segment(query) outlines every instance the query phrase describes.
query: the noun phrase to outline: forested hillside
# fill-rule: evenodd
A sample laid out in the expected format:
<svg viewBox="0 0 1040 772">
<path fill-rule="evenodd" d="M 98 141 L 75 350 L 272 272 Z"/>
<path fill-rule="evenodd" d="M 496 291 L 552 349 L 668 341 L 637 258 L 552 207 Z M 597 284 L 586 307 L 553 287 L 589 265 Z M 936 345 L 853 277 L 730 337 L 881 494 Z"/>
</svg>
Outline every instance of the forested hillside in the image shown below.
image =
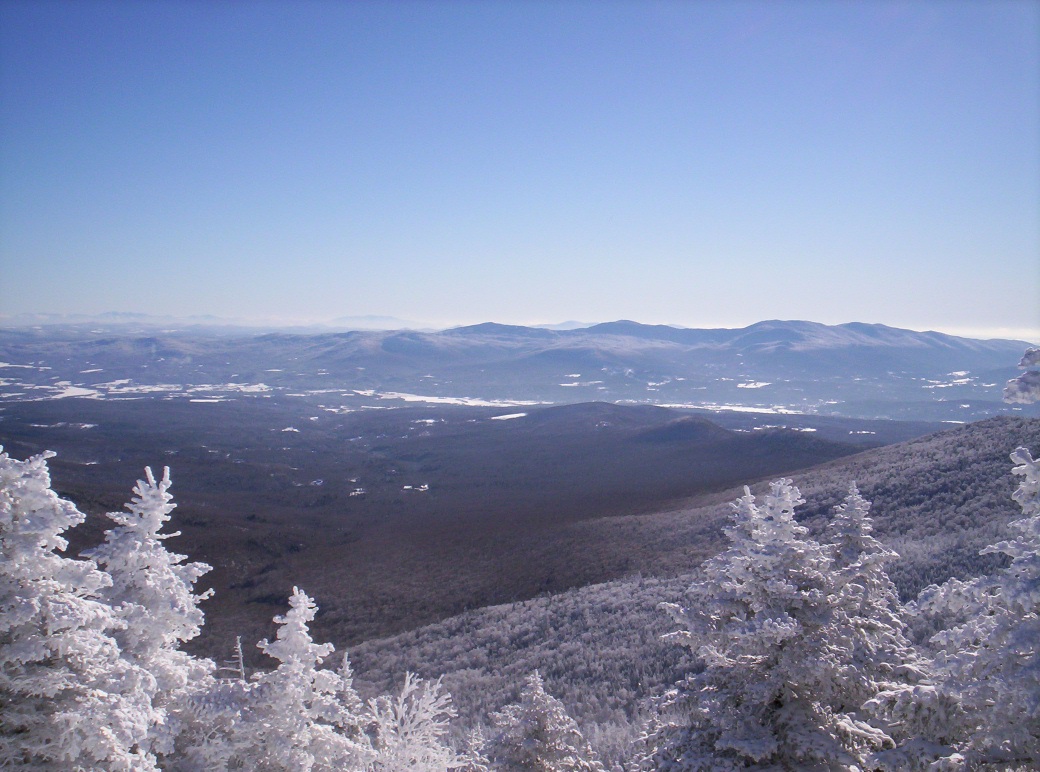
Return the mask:
<svg viewBox="0 0 1040 772">
<path fill-rule="evenodd" d="M 173 507 L 168 469 L 160 481 L 147 469 L 124 513 L 113 513 L 103 543 L 78 559 L 65 556 L 65 533 L 86 517 L 51 490 L 45 454 L 20 462 L 0 451 L 0 620 L 0 764 L 10 768 L 119 770 L 216 769 L 515 772 L 519 770 L 679 770 L 825 768 L 829 770 L 990 769 L 1021 772 L 1040 763 L 1040 738 L 1033 712 L 1040 692 L 1036 584 L 1040 577 L 1040 466 L 1024 446 L 1008 454 L 1021 481 L 1011 497 L 1025 516 L 1002 529 L 1010 536 L 981 550 L 1001 557 L 997 567 L 975 578 L 930 586 L 904 606 L 886 570 L 900 557 L 875 536 L 870 504 L 853 483 L 825 518 L 817 512 L 815 534 L 794 516 L 807 502 L 790 479 L 773 480 L 763 492 L 748 488 L 729 506 L 724 549 L 687 576 L 668 582 L 632 579 L 509 607 L 492 608 L 353 652 L 363 669 L 362 691 L 385 685 L 390 691 L 362 699 L 348 656 L 333 658 L 334 644 L 314 642 L 309 631 L 318 607 L 306 593 L 294 587 L 286 614 L 274 616 L 277 636 L 256 643 L 274 664 L 248 673 L 239 642 L 225 667 L 182 650 L 204 623 L 196 581 L 211 568 L 167 551 L 163 543 Z M 985 437 L 1037 432 L 1036 422 L 982 426 Z M 924 446 L 939 453 L 948 437 L 909 447 L 908 459 L 919 459 Z M 445 681 L 414 675 L 417 665 L 449 674 Z M 970 468 L 985 465 L 986 450 L 960 459 Z M 922 538 L 928 527 L 901 528 L 903 539 Z M 930 630 L 913 641 L 911 618 Z M 462 719 L 445 686 L 458 693 Z"/>
<path fill-rule="evenodd" d="M 774 417 L 729 415 L 726 430 L 705 418 L 659 407 L 592 403 L 518 409 L 447 405 L 332 413 L 288 399 L 252 397 L 225 403 L 193 403 L 186 400 L 145 399 L 122 402 L 77 398 L 8 404 L 0 413 L 0 441 L 13 456 L 24 457 L 50 449 L 58 453 L 50 467 L 56 487 L 88 513 L 87 522 L 71 534 L 76 549 L 94 547 L 108 523 L 104 513 L 120 506 L 138 470 L 161 461 L 172 466 L 179 508 L 173 513 L 176 548 L 215 567 L 203 581 L 218 592 L 208 603 L 212 621 L 192 644 L 200 654 L 221 655 L 239 634 L 255 638 L 269 634 L 270 620 L 296 584 L 325 599 L 314 627 L 324 637 L 350 644 L 407 630 L 474 608 L 621 577 L 654 558 L 622 531 L 606 542 L 593 532 L 587 539 L 582 526 L 603 517 L 657 511 L 671 502 L 751 480 L 784 474 L 871 447 L 936 430 L 941 425 L 804 417 L 777 422 Z"/>
<path fill-rule="evenodd" d="M 618 532 L 639 533 L 638 543 L 659 576 L 640 576 L 472 612 L 392 638 L 365 642 L 350 651 L 363 688 L 388 689 L 398 672 L 409 670 L 428 676 L 439 675 L 456 698 L 463 724 L 474 723 L 511 700 L 523 674 L 537 669 L 590 736 L 598 739 L 605 753 L 636 732 L 629 722 L 647 708 L 645 700 L 675 681 L 684 652 L 660 638 L 671 624 L 655 605 L 680 599 L 701 561 L 724 546 L 723 530 L 739 488 L 718 495 L 715 504 L 637 517 L 605 518 L 594 523 L 604 540 L 615 539 Z M 929 584 L 978 575 L 1004 564 L 1007 557 L 979 552 L 1005 537 L 1007 522 L 1021 512 L 1011 497 L 1016 483 L 1009 471 L 1008 454 L 1018 446 L 1040 447 L 1040 419 L 996 418 L 828 463 L 792 478 L 806 500 L 797 515 L 816 537 L 823 537 L 834 506 L 841 502 L 853 480 L 871 507 L 876 536 L 901 556 L 886 567 L 904 600 L 910 600 Z M 764 482 L 751 488 L 755 493 L 769 490 Z"/>
</svg>

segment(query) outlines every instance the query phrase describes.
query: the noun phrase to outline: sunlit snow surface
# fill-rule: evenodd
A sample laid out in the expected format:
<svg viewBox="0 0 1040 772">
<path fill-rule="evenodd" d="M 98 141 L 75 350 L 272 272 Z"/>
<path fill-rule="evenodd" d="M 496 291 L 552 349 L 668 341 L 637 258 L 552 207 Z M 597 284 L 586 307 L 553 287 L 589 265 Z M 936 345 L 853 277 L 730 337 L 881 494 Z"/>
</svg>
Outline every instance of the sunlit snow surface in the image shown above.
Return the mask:
<svg viewBox="0 0 1040 772">
<path fill-rule="evenodd" d="M 937 389 L 950 388 L 956 386 L 974 385 L 978 379 L 970 375 L 969 371 L 955 371 L 948 374 L 950 380 L 943 380 L 923 379 L 925 382 L 922 388 L 927 389 Z M 990 387 L 994 384 L 982 384 L 986 386 Z"/>
<path fill-rule="evenodd" d="M 53 400 L 74 397 L 102 400 L 120 400 L 154 398 L 186 398 L 193 403 L 220 403 L 244 396 L 263 397 L 275 395 L 303 398 L 337 394 L 356 403 L 351 405 L 321 404 L 320 409 L 332 413 L 345 413 L 360 409 L 393 408 L 394 403 L 488 407 L 494 408 L 551 405 L 553 401 L 419 394 L 410 392 L 344 388 L 294 389 L 270 386 L 264 383 L 208 383 L 193 385 L 170 383 L 138 383 L 131 379 L 125 378 L 90 384 L 75 384 L 67 380 L 56 380 L 51 383 L 30 383 L 18 378 L 3 378 L 0 382 L 5 391 L 0 392 L 0 398 L 15 401 Z M 662 407 L 769 414 L 790 414 L 814 412 L 813 406 L 804 405 L 746 405 L 705 401 L 667 402 L 654 400 L 613 399 L 618 404 L 656 404 Z M 572 387 L 590 387 L 597 390 L 607 389 L 601 379 L 557 384 Z M 738 388 L 756 389 L 773 384 L 759 381 L 747 381 L 736 384 Z M 525 417 L 526 413 L 518 412 L 494 417 L 494 421 Z M 653 382 L 648 392 L 668 383 L 672 378 Z M 0 363 L 0 366 L 19 367 L 41 370 L 46 368 Z M 297 430 L 289 426 L 282 431 L 292 432 Z M 705 386 L 695 386 L 694 390 L 706 390 Z M 370 403 L 358 405 L 357 401 Z"/>
<path fill-rule="evenodd" d="M 432 404 L 465 405 L 470 406 L 495 407 L 528 406 L 553 403 L 527 400 L 492 400 L 470 397 L 446 397 L 428 396 L 397 392 L 378 392 L 374 390 L 354 390 L 355 394 L 368 397 L 374 397 L 384 400 L 398 400 L 406 402 L 414 402 Z"/>
<path fill-rule="evenodd" d="M 699 409 L 717 412 L 724 411 L 770 414 L 797 414 L 806 412 L 803 408 L 802 410 L 781 406 L 770 406 L 772 407 L 708 403 L 654 403 L 660 407 L 680 409 Z"/>
<path fill-rule="evenodd" d="M 57 381 L 51 384 L 33 384 L 4 379 L 0 385 L 11 386 L 24 391 L 1 393 L 0 398 L 20 398 L 20 401 L 61 399 L 65 398 L 116 399 L 141 398 L 150 395 L 161 395 L 173 397 L 190 397 L 192 402 L 209 402 L 222 401 L 233 394 L 263 394 L 271 392 L 271 387 L 262 383 L 234 383 L 189 385 L 177 384 L 136 384 L 130 379 L 121 379 L 89 385 L 79 385 L 66 381 Z"/>
</svg>

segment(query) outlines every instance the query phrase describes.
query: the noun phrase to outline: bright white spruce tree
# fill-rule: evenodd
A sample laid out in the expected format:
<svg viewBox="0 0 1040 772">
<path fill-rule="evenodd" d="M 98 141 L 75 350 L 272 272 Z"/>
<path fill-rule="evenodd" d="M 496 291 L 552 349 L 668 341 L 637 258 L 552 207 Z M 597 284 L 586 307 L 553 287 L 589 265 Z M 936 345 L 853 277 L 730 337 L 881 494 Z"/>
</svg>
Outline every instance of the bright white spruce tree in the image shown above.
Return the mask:
<svg viewBox="0 0 1040 772">
<path fill-rule="evenodd" d="M 175 740 L 175 746 L 170 767 L 181 772 L 209 772 L 237 767 L 242 768 L 238 761 L 253 743 L 249 733 L 242 729 L 252 685 L 243 678 L 208 678 L 203 688 L 188 696 L 180 731 Z"/>
<path fill-rule="evenodd" d="M 492 728 L 483 750 L 492 769 L 507 772 L 522 770 L 526 772 L 604 772 L 604 767 L 597 759 L 588 741 L 582 736 L 576 723 L 567 713 L 562 703 L 545 691 L 542 679 L 537 671 L 529 676 L 516 704 L 509 705 L 491 717 Z"/>
<path fill-rule="evenodd" d="M 665 772 L 752 769 L 858 770 L 874 751 L 892 744 L 887 734 L 863 721 L 857 711 L 864 700 L 876 694 L 893 670 L 886 657 L 903 650 L 902 624 L 882 566 L 890 554 L 870 537 L 866 503 L 854 490 L 839 509 L 833 532 L 840 544 L 833 548 L 814 542 L 794 519 L 794 508 L 803 502 L 790 480 L 778 480 L 760 503 L 748 490 L 733 504 L 733 524 L 726 531 L 731 547 L 702 566 L 703 579 L 690 586 L 687 605 L 662 604 L 682 628 L 669 636 L 694 651 L 704 670 L 689 676 L 665 696 L 648 734 L 648 767 Z"/>
<path fill-rule="evenodd" d="M 449 693 L 444 690 L 439 679 L 435 681 L 425 681 L 411 673 L 406 673 L 401 691 L 397 696 L 383 695 L 368 702 L 368 713 L 371 720 L 370 731 L 377 754 L 371 769 L 380 772 L 445 772 L 449 770 L 468 770 L 479 766 L 472 758 L 456 753 L 448 742 L 451 721 L 457 714 Z"/>
<path fill-rule="evenodd" d="M 198 603 L 210 596 L 212 591 L 196 594 L 193 590 L 196 580 L 212 568 L 200 562 L 185 563 L 186 556 L 169 552 L 162 542 L 180 533 L 161 534 L 175 506 L 168 490 L 171 484 L 169 468 L 165 468 L 162 480 L 157 482 L 150 468 L 146 468 L 146 479 L 138 481 L 126 512 L 112 512 L 107 515 L 118 525 L 105 533 L 105 542 L 83 555 L 97 562 L 111 576 L 111 584 L 102 590 L 101 597 L 114 608 L 123 625 L 114 635 L 124 658 L 148 671 L 154 678 L 147 693 L 158 719 L 149 736 L 148 750 L 160 755 L 172 753 L 175 736 L 181 731 L 187 698 L 204 687 L 215 669 L 211 660 L 196 658 L 180 650 L 181 644 L 196 637 L 205 619 Z"/>
<path fill-rule="evenodd" d="M 351 671 L 346 661 L 339 672 L 318 667 L 335 650 L 331 643 L 316 644 L 311 637 L 308 624 L 314 619 L 317 608 L 313 600 L 298 588 L 294 588 L 288 613 L 273 619 L 279 626 L 275 642 L 263 640 L 256 645 L 280 664 L 273 670 L 257 672 L 247 686 L 235 679 L 218 692 L 208 706 L 225 730 L 209 738 L 212 748 L 188 752 L 192 759 L 208 759 L 214 768 L 309 772 L 364 769 L 374 756 L 363 725 L 362 704 L 353 687 Z M 203 718 L 206 711 L 197 711 L 196 716 Z"/>
<path fill-rule="evenodd" d="M 1011 561 L 1007 569 L 968 581 L 954 580 L 923 590 L 916 604 L 916 613 L 956 619 L 954 624 L 931 638 L 935 653 L 930 665 L 936 683 L 923 687 L 897 689 L 881 694 L 876 701 L 877 710 L 901 725 L 908 742 L 894 751 L 888 769 L 995 770 L 1040 770 L 1040 465 L 1025 447 L 1012 452 L 1013 473 L 1024 478 L 1013 495 L 1026 517 L 1011 523 L 1012 538 L 986 548 L 982 553 L 1004 553 Z"/>
<path fill-rule="evenodd" d="M 51 489 L 46 460 L 49 452 L 18 462 L 0 450 L 0 707 L 0 768 L 115 770 L 156 770 L 154 756 L 146 750 L 148 735 L 159 719 L 147 696 L 155 691 L 155 679 L 145 669 L 120 657 L 119 645 L 114 637 L 124 622 L 98 597 L 112 581 L 93 561 L 71 559 L 57 554 L 68 546 L 61 534 L 86 518 L 73 504 L 58 497 Z"/>
<path fill-rule="evenodd" d="M 899 555 L 872 536 L 873 524 L 869 514 L 871 503 L 862 497 L 854 482 L 844 501 L 835 508 L 826 532 L 831 556 L 831 593 L 832 619 L 825 629 L 826 638 L 839 644 L 834 661 L 837 668 L 838 697 L 842 711 L 855 711 L 882 691 L 920 683 L 927 680 L 927 667 L 907 635 L 905 613 L 894 584 L 889 577 L 885 566 L 898 559 Z"/>
</svg>

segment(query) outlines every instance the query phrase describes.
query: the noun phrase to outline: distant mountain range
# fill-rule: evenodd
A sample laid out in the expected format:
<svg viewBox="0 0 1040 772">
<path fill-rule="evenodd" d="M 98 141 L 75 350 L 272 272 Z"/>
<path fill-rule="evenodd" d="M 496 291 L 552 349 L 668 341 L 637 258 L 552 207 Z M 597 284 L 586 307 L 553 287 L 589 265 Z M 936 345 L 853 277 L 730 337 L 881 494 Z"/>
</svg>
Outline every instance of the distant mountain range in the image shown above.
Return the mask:
<svg viewBox="0 0 1040 772">
<path fill-rule="evenodd" d="M 486 323 L 440 331 L 386 330 L 311 333 L 206 334 L 201 328 L 134 333 L 77 326 L 44 326 L 0 329 L 0 362 L 52 369 L 36 377 L 24 367 L 0 394 L 0 400 L 44 396 L 56 382 L 105 397 L 113 380 L 141 386 L 170 385 L 164 395 L 205 384 L 233 384 L 232 392 L 250 386 L 301 393 L 340 393 L 343 407 L 366 401 L 386 406 L 407 401 L 471 400 L 510 403 L 574 403 L 594 400 L 627 403 L 925 420 L 969 421 L 1010 411 L 1001 401 L 1002 388 L 1029 343 L 1009 340 L 981 340 L 860 323 L 833 326 L 803 321 L 766 321 L 738 329 L 690 329 L 622 320 L 569 330 Z"/>
</svg>

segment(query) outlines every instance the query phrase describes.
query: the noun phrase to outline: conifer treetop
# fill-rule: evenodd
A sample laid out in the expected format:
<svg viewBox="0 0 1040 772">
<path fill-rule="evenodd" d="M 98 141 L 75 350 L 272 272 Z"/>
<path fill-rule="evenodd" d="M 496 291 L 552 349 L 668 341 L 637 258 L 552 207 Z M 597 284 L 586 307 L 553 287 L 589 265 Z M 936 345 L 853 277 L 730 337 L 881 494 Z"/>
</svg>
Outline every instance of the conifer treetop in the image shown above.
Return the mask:
<svg viewBox="0 0 1040 772">
<path fill-rule="evenodd" d="M 20 463 L 0 449 L 0 746 L 0 767 L 27 767 L 35 770 L 68 769 L 155 770 L 156 758 L 144 749 L 149 730 L 159 719 L 147 696 L 154 687 L 154 677 L 143 668 L 123 658 L 114 636 L 125 624 L 99 596 L 111 585 L 111 578 L 92 561 L 71 559 L 57 553 L 68 546 L 62 534 L 86 518 L 71 502 L 61 499 L 52 489 L 46 461 L 55 455 L 47 451 Z"/>
<path fill-rule="evenodd" d="M 602 772 L 603 768 L 588 742 L 582 735 L 576 723 L 567 713 L 562 703 L 545 691 L 543 680 L 537 670 L 528 676 L 517 703 L 508 706 L 492 716 L 493 733 L 484 748 L 494 770 L 529 770 L 533 772 Z"/>
<path fill-rule="evenodd" d="M 336 649 L 332 643 L 315 644 L 310 634 L 308 625 L 316 617 L 317 605 L 305 592 L 294 586 L 292 594 L 289 599 L 290 608 L 286 615 L 274 616 L 274 622 L 279 625 L 275 641 L 271 642 L 265 638 L 256 645 L 265 653 L 283 663 L 296 663 L 313 669 Z"/>
</svg>

